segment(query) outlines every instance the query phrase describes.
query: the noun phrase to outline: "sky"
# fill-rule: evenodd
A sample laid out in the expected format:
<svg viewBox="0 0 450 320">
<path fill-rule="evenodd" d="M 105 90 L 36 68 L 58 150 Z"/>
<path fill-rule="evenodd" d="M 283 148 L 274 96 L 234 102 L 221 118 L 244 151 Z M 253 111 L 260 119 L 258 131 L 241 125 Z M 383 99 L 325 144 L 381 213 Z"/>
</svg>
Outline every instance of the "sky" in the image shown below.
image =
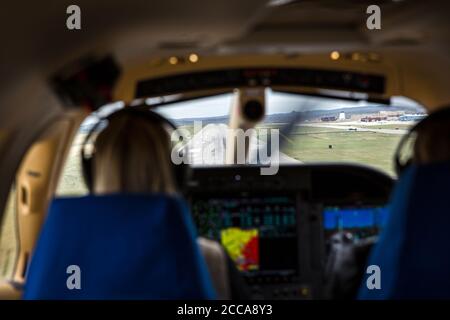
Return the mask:
<svg viewBox="0 0 450 320">
<path fill-rule="evenodd" d="M 331 99 L 320 97 L 313 97 L 301 95 L 275 92 L 268 90 L 266 94 L 266 114 L 287 113 L 294 111 L 323 110 L 329 110 L 341 108 L 349 108 L 374 105 L 380 105 L 363 101 L 358 102 L 338 99 Z M 232 101 L 233 95 L 230 93 L 213 97 L 203 98 L 191 101 L 181 102 L 163 106 L 155 109 L 168 118 L 175 119 L 222 116 L 228 115 Z M 394 97 L 391 104 L 408 107 L 414 107 L 419 106 L 415 101 L 402 97 Z"/>
<path fill-rule="evenodd" d="M 380 104 L 369 103 L 365 101 L 351 101 L 339 99 L 332 99 L 320 97 L 313 97 L 295 94 L 274 92 L 267 88 L 266 95 L 266 114 L 287 113 L 294 111 L 323 110 L 329 110 L 341 108 L 350 108 L 364 106 L 374 106 Z M 197 118 L 202 118 L 222 116 L 228 115 L 234 94 L 224 94 L 166 105 L 153 109 L 170 119 Z M 420 105 L 410 99 L 403 97 L 392 97 L 392 105 L 410 107 L 418 107 Z M 123 102 L 118 102 L 102 107 L 98 114 L 103 116 L 123 107 Z M 97 117 L 89 116 L 82 125 L 88 125 L 97 121 Z"/>
</svg>

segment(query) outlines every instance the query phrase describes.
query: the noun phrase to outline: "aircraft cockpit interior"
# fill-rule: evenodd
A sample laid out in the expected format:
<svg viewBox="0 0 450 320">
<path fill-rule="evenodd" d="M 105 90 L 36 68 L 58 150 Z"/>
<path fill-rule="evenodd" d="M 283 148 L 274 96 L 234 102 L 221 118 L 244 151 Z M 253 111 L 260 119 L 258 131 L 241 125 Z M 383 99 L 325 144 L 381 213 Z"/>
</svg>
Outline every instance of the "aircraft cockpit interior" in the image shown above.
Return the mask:
<svg viewBox="0 0 450 320">
<path fill-rule="evenodd" d="M 450 206 L 446 194 L 450 173 L 450 80 L 448 3 L 443 1 L 338 1 L 196 1 L 189 4 L 174 0 L 152 3 L 145 1 L 112 1 L 96 4 L 82 0 L 76 4 L 49 2 L 48 6 L 33 3 L 25 14 L 18 3 L 6 3 L 10 17 L 0 18 L 0 33 L 7 43 L 0 56 L 0 299 L 13 300 L 244 300 L 274 303 L 278 300 L 450 299 L 450 239 L 446 231 Z M 21 13 L 23 24 L 12 23 Z M 180 312 L 188 314 L 188 301 Z"/>
</svg>

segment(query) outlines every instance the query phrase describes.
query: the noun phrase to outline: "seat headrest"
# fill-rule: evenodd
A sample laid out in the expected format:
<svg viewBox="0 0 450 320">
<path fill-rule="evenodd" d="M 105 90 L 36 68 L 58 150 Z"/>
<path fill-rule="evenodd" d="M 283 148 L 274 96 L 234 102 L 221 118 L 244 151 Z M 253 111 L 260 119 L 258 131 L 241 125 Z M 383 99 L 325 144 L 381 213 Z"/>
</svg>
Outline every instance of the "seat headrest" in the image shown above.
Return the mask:
<svg viewBox="0 0 450 320">
<path fill-rule="evenodd" d="M 359 297 L 363 299 L 393 299 L 450 298 L 450 198 L 449 194 L 450 186 L 450 162 L 430 165 L 412 165 L 403 173 L 398 182 L 391 197 L 390 214 L 386 225 L 380 236 L 379 241 L 372 252 L 368 265 L 379 265 L 381 272 L 381 289 L 368 290 L 366 284 L 366 278 L 362 284 Z"/>
<path fill-rule="evenodd" d="M 28 272 L 24 295 L 24 299 L 212 299 L 215 295 L 205 262 L 196 243 L 196 233 L 186 205 L 181 199 L 160 194 L 150 195 L 118 195 L 90 196 L 75 198 L 58 198 L 52 202 L 32 259 Z M 81 289 L 68 289 L 67 280 L 71 274 L 67 272 L 67 268 L 72 265 L 79 266 Z"/>
</svg>

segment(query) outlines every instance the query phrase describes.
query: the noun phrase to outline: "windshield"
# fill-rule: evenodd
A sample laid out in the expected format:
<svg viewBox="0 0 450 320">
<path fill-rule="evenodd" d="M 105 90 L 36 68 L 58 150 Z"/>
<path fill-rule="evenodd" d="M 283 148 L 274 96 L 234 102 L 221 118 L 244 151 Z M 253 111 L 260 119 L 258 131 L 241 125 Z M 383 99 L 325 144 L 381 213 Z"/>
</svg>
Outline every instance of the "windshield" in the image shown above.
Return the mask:
<svg viewBox="0 0 450 320">
<path fill-rule="evenodd" d="M 266 115 L 263 121 L 257 126 L 255 136 L 250 142 L 249 159 L 257 158 L 256 149 L 260 146 L 267 146 L 267 136 L 259 134 L 264 130 L 279 129 L 279 163 L 337 162 L 343 161 L 364 164 L 374 167 L 394 176 L 393 156 L 400 139 L 412 125 L 425 116 L 423 107 L 413 101 L 401 97 L 393 98 L 391 106 L 370 103 L 283 93 L 266 90 Z M 194 165 L 223 165 L 227 162 L 225 152 L 230 108 L 233 100 L 233 93 L 169 104 L 154 108 L 155 111 L 170 119 L 189 135 L 185 142 L 188 146 L 190 163 Z M 87 118 L 81 126 L 70 151 L 57 191 L 58 195 L 79 195 L 86 194 L 87 190 L 82 178 L 80 159 L 80 148 L 87 134 L 100 118 L 116 110 L 124 107 L 124 103 L 118 102 L 106 106 Z"/>
<path fill-rule="evenodd" d="M 425 116 L 424 108 L 412 100 L 402 97 L 392 97 L 391 105 L 322 97 L 283 93 L 267 90 L 266 95 L 266 115 L 263 122 L 257 126 L 256 135 L 260 129 L 279 129 L 280 149 L 280 163 L 299 162 L 355 162 L 375 167 L 394 176 L 393 155 L 400 139 L 412 125 Z M 165 105 L 154 109 L 190 133 L 190 151 L 193 165 L 225 164 L 225 143 L 233 94 L 229 93 L 211 97 Z M 202 158 L 198 155 L 206 150 L 215 154 L 211 157 Z M 195 143 L 200 137 L 202 138 L 201 143 Z M 212 143 L 215 147 L 211 148 Z"/>
</svg>

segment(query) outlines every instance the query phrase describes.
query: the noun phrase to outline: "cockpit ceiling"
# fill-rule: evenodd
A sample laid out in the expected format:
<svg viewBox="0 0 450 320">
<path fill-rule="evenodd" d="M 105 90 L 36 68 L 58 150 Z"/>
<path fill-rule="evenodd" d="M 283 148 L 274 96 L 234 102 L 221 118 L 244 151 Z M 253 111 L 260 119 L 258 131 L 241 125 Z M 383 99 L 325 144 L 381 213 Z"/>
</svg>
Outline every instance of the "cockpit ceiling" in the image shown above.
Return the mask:
<svg viewBox="0 0 450 320">
<path fill-rule="evenodd" d="M 386 0 L 382 1 L 360 0 L 337 1 L 327 0 L 304 0 L 300 1 L 291 1 L 285 5 L 273 8 L 265 17 L 256 23 L 244 39 L 232 41 L 227 45 L 241 47 L 261 46 L 274 49 L 276 45 L 281 46 L 286 50 L 313 51 L 321 50 L 334 46 L 338 49 L 352 49 L 364 46 L 383 48 L 395 48 L 435 44 L 448 42 L 450 27 L 446 14 L 450 3 L 443 1 Z M 373 3 L 381 6 L 382 18 L 382 30 L 373 31 L 366 28 L 366 8 Z"/>
<path fill-rule="evenodd" d="M 391 0 L 377 1 L 382 10 L 382 30 L 370 31 L 365 27 L 366 9 L 373 1 L 367 0 L 304 0 L 300 1 L 220 0 L 211 1 L 201 0 L 188 2 L 175 0 L 159 1 L 134 0 L 129 2 L 119 1 L 96 2 L 84 0 L 76 1 L 82 10 L 82 31 L 69 33 L 65 28 L 66 8 L 72 2 L 65 1 L 31 2 L 26 4 L 26 11 L 21 2 L 9 2 L 6 10 L 2 10 L 1 26 L 0 33 L 8 45 L 0 53 L 2 63 L 1 70 L 7 60 L 14 60 L 25 67 L 24 61 L 60 64 L 85 51 L 100 50 L 111 50 L 123 60 L 180 52 L 195 51 L 212 54 L 240 53 L 244 52 L 261 53 L 275 53 L 323 51 L 333 49 L 392 48 L 438 45 L 449 43 L 450 26 L 447 17 L 449 5 L 448 1 Z"/>
<path fill-rule="evenodd" d="M 82 30 L 69 32 L 65 27 L 67 6 L 74 3 L 68 0 L 48 1 L 34 2 L 9 1 L 1 10 L 0 35 L 4 44 L 0 53 L 0 104 L 13 105 L 29 109 L 36 108 L 30 100 L 49 107 L 49 100 L 29 99 L 24 104 L 20 97 L 29 97 L 29 88 L 34 87 L 42 91 L 38 96 L 49 97 L 45 86 L 47 78 L 61 67 L 90 53 L 112 54 L 125 69 L 146 64 L 152 67 L 171 55 L 183 55 L 195 52 L 202 57 L 242 56 L 241 64 L 253 64 L 252 60 L 242 60 L 247 56 L 282 55 L 286 57 L 314 53 L 329 54 L 332 50 L 347 51 L 375 51 L 382 54 L 388 67 L 403 76 L 393 86 L 406 94 L 422 91 L 417 100 L 430 108 L 450 102 L 447 85 L 450 72 L 450 22 L 447 17 L 450 7 L 450 2 L 442 0 L 391 0 L 377 1 L 382 10 L 382 30 L 370 31 L 365 27 L 366 7 L 373 2 L 369 0 L 304 0 L 298 1 L 262 0 L 207 0 L 185 1 L 173 0 L 159 1 L 133 0 L 126 2 L 122 0 L 99 1 L 77 0 L 82 12 Z M 387 77 L 387 92 L 392 85 L 392 77 Z"/>
</svg>

